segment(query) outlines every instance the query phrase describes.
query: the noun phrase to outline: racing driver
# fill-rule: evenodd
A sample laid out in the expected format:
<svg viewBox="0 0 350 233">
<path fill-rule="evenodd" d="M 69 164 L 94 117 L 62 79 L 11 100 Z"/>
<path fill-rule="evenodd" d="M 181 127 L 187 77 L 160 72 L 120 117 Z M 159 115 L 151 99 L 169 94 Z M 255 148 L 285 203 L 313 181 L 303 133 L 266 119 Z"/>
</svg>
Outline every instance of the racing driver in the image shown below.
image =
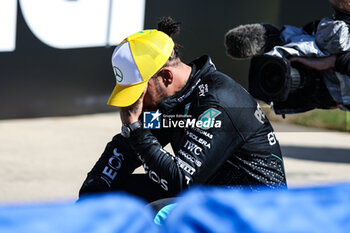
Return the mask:
<svg viewBox="0 0 350 233">
<path fill-rule="evenodd" d="M 144 30 L 129 36 L 116 47 L 112 56 L 112 63 L 116 81 L 116 85 L 107 104 L 119 107 L 122 123 L 122 133 L 115 136 L 107 145 L 103 154 L 89 173 L 80 190 L 80 196 L 86 194 L 111 191 L 123 191 L 140 197 L 149 202 L 177 195 L 181 191 L 193 185 L 215 185 L 256 190 L 260 188 L 286 188 L 286 181 L 281 150 L 271 125 L 256 101 L 237 83 L 231 78 L 217 70 L 208 56 L 202 56 L 188 64 L 182 62 L 178 54 L 178 47 L 170 37 L 179 31 L 179 24 L 169 17 L 164 17 L 158 24 L 158 30 Z M 134 170 L 143 164 L 146 174 L 133 174 Z M 173 154 L 163 149 L 169 142 L 172 146 Z M 183 116 L 182 120 L 176 119 L 178 115 Z"/>
</svg>

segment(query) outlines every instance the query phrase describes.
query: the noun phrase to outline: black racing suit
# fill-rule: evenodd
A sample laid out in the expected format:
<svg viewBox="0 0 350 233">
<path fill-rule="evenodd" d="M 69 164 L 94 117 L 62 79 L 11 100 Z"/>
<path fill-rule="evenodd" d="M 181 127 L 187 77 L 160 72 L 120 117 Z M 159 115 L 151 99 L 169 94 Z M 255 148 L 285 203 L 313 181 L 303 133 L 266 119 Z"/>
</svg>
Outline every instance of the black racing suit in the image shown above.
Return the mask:
<svg viewBox="0 0 350 233">
<path fill-rule="evenodd" d="M 126 139 L 117 134 L 107 146 L 105 151 L 88 176 L 80 190 L 80 194 L 112 190 L 123 190 L 140 196 L 150 201 L 175 195 L 181 191 L 192 185 L 219 185 L 237 187 L 249 187 L 253 189 L 260 187 L 277 188 L 286 187 L 286 182 L 281 151 L 273 130 L 268 120 L 255 100 L 237 83 L 229 77 L 217 70 L 209 57 L 204 56 L 189 64 L 192 68 L 191 74 L 184 88 L 173 96 L 162 101 L 159 107 L 163 120 L 161 129 L 148 130 L 142 127 L 133 131 L 130 138 Z M 169 118 L 174 123 L 179 115 L 189 120 L 188 125 L 175 127 L 169 123 Z M 130 174 L 142 163 L 147 174 Z M 172 155 L 162 148 L 170 142 L 175 154 Z M 196 125 L 197 121 L 210 122 L 210 124 Z M 168 122 L 163 122 L 167 118 Z"/>
</svg>

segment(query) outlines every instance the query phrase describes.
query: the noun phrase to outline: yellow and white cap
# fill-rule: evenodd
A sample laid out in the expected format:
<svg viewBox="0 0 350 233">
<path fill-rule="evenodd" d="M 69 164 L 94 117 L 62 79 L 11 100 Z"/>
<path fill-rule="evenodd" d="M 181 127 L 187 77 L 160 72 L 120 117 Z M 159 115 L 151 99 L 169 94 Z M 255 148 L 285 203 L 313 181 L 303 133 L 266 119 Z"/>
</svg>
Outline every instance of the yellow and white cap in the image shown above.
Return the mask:
<svg viewBox="0 0 350 233">
<path fill-rule="evenodd" d="M 107 103 L 114 106 L 123 107 L 129 106 L 136 102 L 141 95 L 151 77 L 159 71 L 167 61 L 171 55 L 174 47 L 174 42 L 168 35 L 160 31 L 153 29 L 155 30 L 143 30 L 128 37 L 119 44 L 115 49 L 112 56 L 112 65 L 116 80 L 116 85 Z"/>
</svg>

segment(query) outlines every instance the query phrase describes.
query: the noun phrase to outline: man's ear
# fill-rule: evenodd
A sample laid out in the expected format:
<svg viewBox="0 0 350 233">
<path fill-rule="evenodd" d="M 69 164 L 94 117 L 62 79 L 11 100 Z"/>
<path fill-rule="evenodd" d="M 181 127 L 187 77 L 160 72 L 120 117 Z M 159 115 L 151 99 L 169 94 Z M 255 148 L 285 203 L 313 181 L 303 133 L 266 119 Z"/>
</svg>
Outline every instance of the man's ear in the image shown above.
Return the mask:
<svg viewBox="0 0 350 233">
<path fill-rule="evenodd" d="M 166 87 L 167 87 L 171 84 L 172 84 L 174 76 L 173 75 L 172 71 L 166 67 L 161 70 L 160 75 L 162 78 L 163 82 L 165 86 Z"/>
</svg>

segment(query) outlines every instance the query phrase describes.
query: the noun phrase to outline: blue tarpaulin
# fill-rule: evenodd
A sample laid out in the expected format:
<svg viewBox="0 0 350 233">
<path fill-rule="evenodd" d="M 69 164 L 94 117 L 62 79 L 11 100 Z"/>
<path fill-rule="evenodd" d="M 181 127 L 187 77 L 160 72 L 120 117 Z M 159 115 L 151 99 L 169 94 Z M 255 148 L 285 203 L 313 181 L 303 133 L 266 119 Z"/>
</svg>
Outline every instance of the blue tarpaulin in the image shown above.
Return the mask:
<svg viewBox="0 0 350 233">
<path fill-rule="evenodd" d="M 220 188 L 213 188 L 196 187 L 186 192 L 180 196 L 176 205 L 172 210 L 162 226 L 157 226 L 153 221 L 154 213 L 145 203 L 134 197 L 123 194 L 114 194 L 90 197 L 78 203 L 69 202 L 64 203 L 33 205 L 4 206 L 0 207 L 0 232 L 51 233 L 61 232 L 68 233 L 72 232 L 79 233 L 146 232 L 167 232 L 174 233 L 211 232 L 215 233 L 228 232 L 267 232 L 271 233 L 296 232 L 325 232 L 329 233 L 350 232 L 350 183 L 329 186 L 283 190 L 262 190 L 258 192 Z"/>
<path fill-rule="evenodd" d="M 147 208 L 146 203 L 125 194 L 113 194 L 115 195 L 92 196 L 77 203 L 71 202 L 51 204 L 11 206 L 0 207 L 0 233 L 121 233 L 125 232 L 132 233 L 155 233 L 159 232 L 157 227 L 153 222 L 153 213 L 151 209 Z"/>
<path fill-rule="evenodd" d="M 313 232 L 317 233 L 324 232 L 330 233 L 343 232 L 350 232 L 350 184 L 340 184 L 335 186 L 311 188 L 305 188 L 285 190 L 267 190 L 258 192 L 224 189 L 196 189 L 185 194 L 182 199 L 169 215 L 165 224 L 166 232 L 174 233 L 211 232 L 221 233 L 222 232 L 240 232 L 251 233 L 255 232 L 280 233 L 288 232 L 292 233 L 301 232 L 309 233 Z"/>
</svg>

